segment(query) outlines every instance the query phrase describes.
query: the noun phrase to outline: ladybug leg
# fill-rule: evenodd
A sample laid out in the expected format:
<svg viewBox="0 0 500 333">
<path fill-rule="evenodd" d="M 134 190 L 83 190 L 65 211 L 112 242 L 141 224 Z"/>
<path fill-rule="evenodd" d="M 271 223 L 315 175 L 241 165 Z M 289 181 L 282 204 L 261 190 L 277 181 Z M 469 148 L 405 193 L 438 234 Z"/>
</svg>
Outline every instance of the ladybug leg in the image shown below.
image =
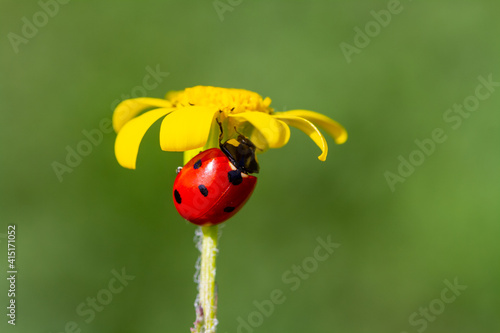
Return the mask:
<svg viewBox="0 0 500 333">
<path fill-rule="evenodd" d="M 177 175 L 182 169 L 182 168 L 180 165 L 178 168 L 177 166 L 176 173 Z"/>
<path fill-rule="evenodd" d="M 221 122 L 216 117 L 216 121 L 219 127 L 220 132 L 219 135 L 219 145 L 221 144 L 223 137 L 223 130 Z M 219 112 L 220 113 L 222 113 L 221 109 Z"/>
</svg>

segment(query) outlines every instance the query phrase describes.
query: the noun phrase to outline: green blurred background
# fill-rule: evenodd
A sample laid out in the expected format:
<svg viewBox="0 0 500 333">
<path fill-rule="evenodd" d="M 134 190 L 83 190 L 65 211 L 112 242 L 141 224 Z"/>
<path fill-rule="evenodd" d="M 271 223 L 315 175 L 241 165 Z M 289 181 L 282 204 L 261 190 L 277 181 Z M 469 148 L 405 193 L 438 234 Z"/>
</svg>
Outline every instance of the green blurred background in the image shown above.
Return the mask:
<svg viewBox="0 0 500 333">
<path fill-rule="evenodd" d="M 371 23 L 375 14 L 392 6 L 389 1 L 249 1 L 215 2 L 226 9 L 219 14 L 211 1 L 73 1 L 60 5 L 57 13 L 45 21 L 41 3 L 34 1 L 0 1 L 0 94 L 1 116 L 0 276 L 1 332 L 187 332 L 194 319 L 193 304 L 196 292 L 193 276 L 197 255 L 193 242 L 195 227 L 180 219 L 170 198 L 176 167 L 181 164 L 182 154 L 161 152 L 158 142 L 158 123 L 145 136 L 135 172 L 119 167 L 113 153 L 115 133 L 104 132 L 102 142 L 91 146 L 91 152 L 59 180 L 53 169 L 53 162 L 65 163 L 67 152 L 87 140 L 83 131 L 99 130 L 100 122 L 111 117 L 114 103 L 132 95 L 141 96 L 147 66 L 167 73 L 147 95 L 161 98 L 165 92 L 201 84 L 248 89 L 272 98 L 275 110 L 302 108 L 318 111 L 338 120 L 349 130 L 349 142 L 339 147 L 329 138 L 330 152 L 326 163 L 316 160 L 320 150 L 301 132 L 294 130 L 288 146 L 260 155 L 261 172 L 255 194 L 242 211 L 222 229 L 217 275 L 219 290 L 219 332 L 499 332 L 500 288 L 499 249 L 499 123 L 500 91 L 495 90 L 455 128 L 443 119 L 448 109 L 474 95 L 480 76 L 500 82 L 498 1 L 402 1 L 386 27 Z M 6 234 L 8 224 L 17 224 L 17 326 L 7 325 Z M 404 181 L 390 187 L 384 173 L 398 173 L 399 156 L 418 158 L 416 140 L 426 140 L 437 127 L 447 136 Z M 314 254 L 319 237 L 342 245 L 326 260 L 320 263 L 294 291 L 282 276 Z M 105 297 L 114 271 L 122 272 L 136 277 L 92 316 L 78 314 L 76 309 L 90 297 Z M 355 27 L 364 30 L 367 23 L 373 37 L 347 60 L 341 49 L 341 42 L 355 46 Z M 268 299 L 275 288 L 283 291 L 287 301 L 275 306 L 272 315 L 259 315 L 256 304 Z M 447 281 L 453 282 L 468 286 L 449 304 L 439 301 Z M 26 20 L 33 23 L 34 16 L 40 26 L 34 35 L 20 42 Z M 243 329 L 238 318 L 255 323 Z M 427 318 L 418 312 L 431 308 Z M 13 33 L 20 44 L 12 46 Z"/>
</svg>

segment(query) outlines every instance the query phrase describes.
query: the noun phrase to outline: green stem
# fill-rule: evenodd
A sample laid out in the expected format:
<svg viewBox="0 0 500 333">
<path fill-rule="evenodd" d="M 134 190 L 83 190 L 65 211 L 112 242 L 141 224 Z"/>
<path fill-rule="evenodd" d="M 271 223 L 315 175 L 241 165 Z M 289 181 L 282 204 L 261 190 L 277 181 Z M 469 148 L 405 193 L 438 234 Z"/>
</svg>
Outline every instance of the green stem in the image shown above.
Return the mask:
<svg viewBox="0 0 500 333">
<path fill-rule="evenodd" d="M 215 333 L 216 327 L 216 306 L 215 283 L 216 265 L 217 243 L 218 226 L 212 226 L 208 227 L 201 227 L 202 231 L 201 262 L 199 289 L 199 301 L 202 308 L 205 326 L 205 333 Z"/>
<path fill-rule="evenodd" d="M 217 324 L 216 314 L 217 304 L 215 286 L 216 262 L 218 230 L 218 225 L 212 226 L 200 227 L 201 231 L 196 234 L 201 236 L 200 244 L 197 245 L 201 253 L 200 259 L 201 263 L 199 268 L 198 285 L 199 293 L 195 302 L 196 316 L 196 320 L 194 326 L 191 330 L 192 333 L 215 333 Z M 218 147 L 219 129 L 217 123 L 213 121 L 209 137 L 205 146 L 201 148 L 191 150 L 184 152 L 184 165 L 200 152 L 210 148 Z"/>
</svg>

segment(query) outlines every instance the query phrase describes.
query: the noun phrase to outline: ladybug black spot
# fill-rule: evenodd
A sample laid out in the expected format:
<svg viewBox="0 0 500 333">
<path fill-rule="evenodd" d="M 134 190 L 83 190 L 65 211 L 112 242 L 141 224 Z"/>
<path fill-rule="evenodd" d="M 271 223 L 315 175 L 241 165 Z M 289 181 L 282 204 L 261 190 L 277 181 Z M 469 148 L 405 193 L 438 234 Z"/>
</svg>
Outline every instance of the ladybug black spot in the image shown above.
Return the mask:
<svg viewBox="0 0 500 333">
<path fill-rule="evenodd" d="M 197 169 L 201 167 L 202 163 L 202 162 L 201 160 L 197 160 L 199 161 L 195 162 L 194 167 L 193 165 L 194 169 Z"/>
<path fill-rule="evenodd" d="M 176 190 L 174 190 L 174 195 L 175 199 L 178 204 L 181 204 L 182 200 L 182 199 L 178 191 Z"/>
<path fill-rule="evenodd" d="M 228 171 L 228 178 L 230 183 L 234 185 L 238 185 L 242 183 L 243 179 L 242 180 L 241 172 L 238 170 Z"/>
<path fill-rule="evenodd" d="M 235 207 L 231 207 L 229 206 L 224 208 L 224 212 L 230 213 L 231 212 L 235 209 Z"/>
<path fill-rule="evenodd" d="M 208 194 L 208 189 L 203 185 L 199 185 L 198 187 L 200 191 L 201 194 L 206 197 Z"/>
</svg>

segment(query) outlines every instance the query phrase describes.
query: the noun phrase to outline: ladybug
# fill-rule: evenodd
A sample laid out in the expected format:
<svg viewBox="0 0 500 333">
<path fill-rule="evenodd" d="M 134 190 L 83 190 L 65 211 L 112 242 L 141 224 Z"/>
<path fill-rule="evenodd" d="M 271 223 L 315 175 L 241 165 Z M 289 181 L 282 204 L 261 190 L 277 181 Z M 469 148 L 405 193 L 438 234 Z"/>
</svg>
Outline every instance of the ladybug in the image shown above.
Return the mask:
<svg viewBox="0 0 500 333">
<path fill-rule="evenodd" d="M 255 156 L 256 146 L 247 138 L 240 134 L 238 138 L 229 140 L 224 143 L 219 143 L 220 148 L 211 148 L 200 153 L 191 159 L 183 168 L 179 168 L 173 187 L 173 194 L 174 204 L 177 210 L 182 217 L 192 223 L 201 226 L 207 226 L 219 224 L 233 216 L 242 208 L 253 192 L 258 178 L 249 174 L 259 172 L 259 166 Z M 222 132 L 219 141 L 222 136 Z"/>
</svg>

